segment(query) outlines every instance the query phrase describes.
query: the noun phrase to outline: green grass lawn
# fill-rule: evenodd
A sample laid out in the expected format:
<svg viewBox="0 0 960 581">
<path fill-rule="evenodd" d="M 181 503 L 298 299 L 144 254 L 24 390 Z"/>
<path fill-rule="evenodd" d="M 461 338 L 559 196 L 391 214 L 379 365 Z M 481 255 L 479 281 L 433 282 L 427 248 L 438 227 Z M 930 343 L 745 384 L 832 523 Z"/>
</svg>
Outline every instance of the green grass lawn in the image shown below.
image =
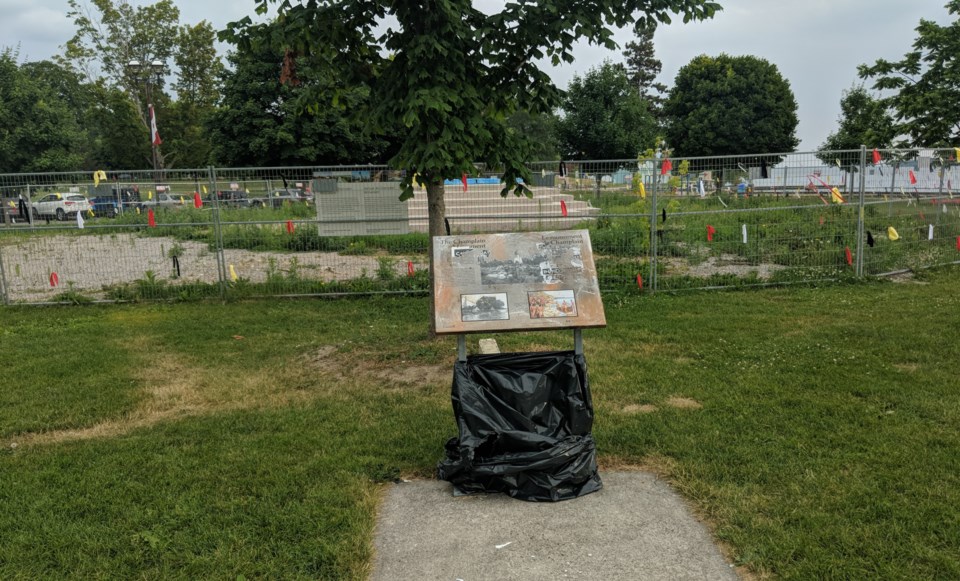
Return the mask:
<svg viewBox="0 0 960 581">
<path fill-rule="evenodd" d="M 399 477 L 429 477 L 455 427 L 448 398 L 456 340 L 427 337 L 428 300 L 417 297 L 2 309 L 0 329 L 4 367 L 0 407 L 0 578 L 363 578 L 369 570 L 375 512 L 385 484 Z M 913 282 L 650 296 L 606 296 L 608 328 L 583 333 L 598 419 L 594 428 L 603 467 L 647 466 L 670 480 L 710 525 L 735 562 L 763 578 L 960 578 L 960 267 L 925 273 Z M 569 332 L 498 335 L 503 351 L 566 349 L 573 343 Z"/>
</svg>

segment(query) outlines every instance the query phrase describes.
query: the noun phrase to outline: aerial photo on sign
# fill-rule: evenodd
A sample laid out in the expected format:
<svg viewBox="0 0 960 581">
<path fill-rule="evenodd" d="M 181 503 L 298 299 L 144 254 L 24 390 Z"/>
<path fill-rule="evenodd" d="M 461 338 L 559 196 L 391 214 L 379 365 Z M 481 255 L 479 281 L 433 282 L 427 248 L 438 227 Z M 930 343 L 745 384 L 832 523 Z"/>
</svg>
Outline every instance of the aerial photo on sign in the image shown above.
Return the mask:
<svg viewBox="0 0 960 581">
<path fill-rule="evenodd" d="M 601 327 L 606 325 L 588 230 L 558 232 L 506 233 L 434 237 L 435 299 L 435 322 L 437 334 L 565 328 Z"/>
</svg>

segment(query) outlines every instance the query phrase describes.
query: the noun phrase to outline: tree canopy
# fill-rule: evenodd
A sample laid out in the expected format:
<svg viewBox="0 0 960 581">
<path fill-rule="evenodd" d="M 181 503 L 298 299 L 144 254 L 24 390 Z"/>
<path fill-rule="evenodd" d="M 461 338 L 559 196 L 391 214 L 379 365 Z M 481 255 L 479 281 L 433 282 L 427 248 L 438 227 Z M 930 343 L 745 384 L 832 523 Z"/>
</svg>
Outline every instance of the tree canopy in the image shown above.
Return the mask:
<svg viewBox="0 0 960 581">
<path fill-rule="evenodd" d="M 820 150 L 844 150 L 857 149 L 864 145 L 869 148 L 888 148 L 893 144 L 897 131 L 892 117 L 881 100 L 871 95 L 863 86 L 859 85 L 845 91 L 840 103 L 841 111 L 837 130 L 829 134 L 826 140 L 821 146 Z"/>
<path fill-rule="evenodd" d="M 662 62 L 655 57 L 654 36 L 656 29 L 656 25 L 650 25 L 637 32 L 636 40 L 629 42 L 625 45 L 623 53 L 626 60 L 627 73 L 632 86 L 636 87 L 640 95 L 646 103 L 648 111 L 652 114 L 655 119 L 659 120 L 662 114 L 662 109 L 665 99 L 664 95 L 667 91 L 667 85 L 655 81 L 662 69 Z"/>
<path fill-rule="evenodd" d="M 752 56 L 731 56 L 722 54 L 716 57 L 700 55 L 679 70 L 663 111 L 667 119 L 666 139 L 677 154 L 685 156 L 709 156 L 751 153 L 776 153 L 792 151 L 799 142 L 795 134 L 798 123 L 796 101 L 788 82 L 781 76 L 776 66 L 763 59 Z"/>
<path fill-rule="evenodd" d="M 563 115 L 556 125 L 563 158 L 597 160 L 604 159 L 635 159 L 640 152 L 653 145 L 656 138 L 656 125 L 636 87 L 630 80 L 624 66 L 606 61 L 599 67 L 590 69 L 583 77 L 575 76 L 569 86 L 562 104 Z"/>
<path fill-rule="evenodd" d="M 10 49 L 4 49 L 0 54 L 0 173 L 27 171 L 60 171 L 74 169 L 83 164 L 85 139 L 82 123 L 82 113 L 88 106 L 89 94 L 85 91 L 76 75 L 48 61 L 22 64 L 17 63 L 17 53 Z"/>
<path fill-rule="evenodd" d="M 296 83 L 281 83 L 279 77 L 284 61 L 284 51 L 265 41 L 276 28 L 276 23 L 267 23 L 250 32 L 258 35 L 258 40 L 239 48 L 227 57 L 232 68 L 222 74 L 223 96 L 217 109 L 207 119 L 206 128 L 213 142 L 213 158 L 216 163 L 234 167 L 330 164 L 382 163 L 389 154 L 390 142 L 384 138 L 367 132 L 362 119 L 347 117 L 340 107 L 326 106 L 316 108 L 313 113 L 303 115 L 297 97 L 307 89 L 322 95 L 324 90 L 332 92 L 332 81 L 325 79 L 306 62 L 296 69 Z M 344 107 L 357 108 L 366 97 L 367 89 L 361 87 L 341 90 L 339 98 Z"/>
<path fill-rule="evenodd" d="M 179 11 L 172 0 L 162 0 L 135 7 L 125 0 L 68 0 L 69 14 L 76 27 L 75 34 L 67 43 L 62 62 L 82 72 L 90 82 L 101 82 L 109 89 L 118 89 L 129 97 L 140 126 L 140 139 L 149 142 L 148 102 L 154 104 L 161 136 L 164 142 L 159 153 L 160 165 L 198 166 L 208 164 L 210 147 L 207 136 L 201 131 L 202 121 L 218 98 L 216 78 L 223 68 L 214 46 L 216 34 L 208 22 L 191 25 L 179 25 Z M 163 64 L 159 74 L 148 79 L 149 70 L 134 71 L 127 65 L 136 60 L 145 66 L 155 60 Z M 176 99 L 167 90 L 167 76 L 172 76 Z"/>
<path fill-rule="evenodd" d="M 721 6 L 707 0 L 593 0 L 554 2 L 510 2 L 499 11 L 487 15 L 465 0 L 367 2 L 356 0 L 318 0 L 303 4 L 279 3 L 280 27 L 275 37 L 278 46 L 289 50 L 289 59 L 331 69 L 349 86 L 364 85 L 370 88 L 370 107 L 362 113 L 378 129 L 397 119 L 403 124 L 404 136 L 392 165 L 411 170 L 403 185 L 404 197 L 411 197 L 413 173 L 427 184 L 432 234 L 442 233 L 442 182 L 475 172 L 475 160 L 503 170 L 507 189 L 524 190 L 517 178 L 530 177 L 524 165 L 529 149 L 526 137 L 510 129 L 507 119 L 513 112 L 550 113 L 560 102 L 561 93 L 534 61 L 546 57 L 556 64 L 573 62 L 573 44 L 580 39 L 614 49 L 612 26 L 670 21 L 670 14 L 681 14 L 686 21 L 711 17 Z M 248 43 L 247 31 L 255 26 L 248 17 L 231 25 L 222 38 Z M 257 11 L 264 14 L 272 0 L 257 0 Z M 321 97 L 308 94 L 304 98 L 320 103 Z M 378 27 L 389 19 L 385 32 Z"/>
<path fill-rule="evenodd" d="M 873 88 L 886 95 L 880 102 L 892 111 L 895 118 L 898 132 L 908 138 L 904 146 L 935 147 L 956 145 L 960 140 L 960 112 L 956 109 L 960 98 L 960 20 L 960 0 L 952 0 L 945 5 L 949 13 L 955 17 L 949 25 L 942 25 L 922 18 L 916 29 L 917 36 L 910 51 L 899 61 L 878 60 L 872 65 L 861 65 L 858 69 L 861 79 L 874 79 Z"/>
</svg>

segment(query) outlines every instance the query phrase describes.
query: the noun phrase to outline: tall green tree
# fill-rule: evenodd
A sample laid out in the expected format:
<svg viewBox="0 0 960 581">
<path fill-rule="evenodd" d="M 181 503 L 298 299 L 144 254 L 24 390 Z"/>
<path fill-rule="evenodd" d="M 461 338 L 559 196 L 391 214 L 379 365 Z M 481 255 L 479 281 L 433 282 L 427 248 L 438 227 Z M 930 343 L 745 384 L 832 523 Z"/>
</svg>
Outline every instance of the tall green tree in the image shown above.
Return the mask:
<svg viewBox="0 0 960 581">
<path fill-rule="evenodd" d="M 166 128 L 164 135 L 166 150 L 171 161 L 179 167 L 203 167 L 211 161 L 212 142 L 204 127 L 205 120 L 213 115 L 219 98 L 219 79 L 225 70 L 215 48 L 216 33 L 210 23 L 204 21 L 196 25 L 184 25 L 179 27 L 174 57 L 177 73 L 172 89 L 176 92 L 176 99 L 170 106 L 169 114 L 164 124 Z"/>
<path fill-rule="evenodd" d="M 178 37 L 179 10 L 172 0 L 159 0 L 153 4 L 135 7 L 125 0 L 68 0 L 68 16 L 73 19 L 76 30 L 74 35 L 65 45 L 65 60 L 86 74 L 91 82 L 101 78 L 130 94 L 141 125 L 141 138 L 149 141 L 148 103 L 153 103 L 158 119 L 164 118 L 164 111 L 171 99 L 163 92 Z M 161 62 L 163 66 L 160 74 L 150 80 L 128 67 L 128 63 L 136 61 L 145 65 L 155 60 Z M 159 151 L 160 168 L 165 166 L 162 147 Z"/>
<path fill-rule="evenodd" d="M 837 130 L 831 133 L 820 147 L 821 151 L 858 149 L 862 145 L 872 148 L 889 148 L 897 135 L 894 121 L 887 108 L 880 99 L 872 96 L 861 84 L 844 92 L 840 103 L 841 109 Z M 832 163 L 832 159 L 826 159 L 827 163 Z"/>
<path fill-rule="evenodd" d="M 277 27 L 277 23 L 267 23 L 249 31 L 257 39 L 239 48 L 227 57 L 232 67 L 223 74 L 223 95 L 219 106 L 207 120 L 206 128 L 213 142 L 213 158 L 216 163 L 232 166 L 262 166 L 382 163 L 390 154 L 390 138 L 366 132 L 364 120 L 346 115 L 344 109 L 356 109 L 367 99 L 368 90 L 364 87 L 340 88 L 337 107 L 329 103 L 337 85 L 329 77 L 329 71 L 315 71 L 307 61 L 302 62 L 292 82 L 280 83 L 285 52 L 268 42 Z M 327 95 L 327 104 L 304 113 L 297 97 L 307 91 L 315 95 Z"/>
<path fill-rule="evenodd" d="M 563 114 L 557 124 L 562 156 L 568 159 L 635 159 L 640 152 L 653 145 L 656 138 L 656 123 L 646 108 L 646 104 L 629 78 L 624 66 L 606 61 L 601 66 L 590 69 L 583 77 L 575 76 L 571 82 L 562 103 Z"/>
<path fill-rule="evenodd" d="M 861 65 L 858 70 L 861 79 L 874 79 L 873 88 L 887 95 L 880 101 L 893 112 L 899 133 L 907 137 L 906 146 L 931 147 L 952 146 L 960 142 L 960 113 L 957 108 L 960 95 L 960 0 L 952 0 L 945 5 L 949 14 L 955 18 L 946 26 L 922 18 L 916 29 L 917 36 L 910 51 L 899 61 L 878 60 L 872 65 Z"/>
<path fill-rule="evenodd" d="M 223 67 L 214 47 L 216 36 L 211 24 L 204 22 L 192 26 L 179 24 L 179 10 L 172 0 L 159 0 L 151 4 L 133 6 L 126 0 L 68 0 L 69 14 L 76 27 L 75 35 L 67 42 L 63 60 L 86 74 L 91 81 L 104 81 L 108 87 L 116 87 L 129 96 L 140 125 L 138 135 L 130 137 L 149 142 L 148 104 L 153 104 L 164 143 L 159 149 L 159 165 L 203 165 L 209 160 L 210 144 L 201 128 L 204 118 L 209 115 L 217 99 L 216 80 Z M 149 74 L 149 64 L 155 60 L 163 64 L 159 74 Z M 138 61 L 144 68 L 137 72 L 128 64 Z M 167 80 L 173 76 L 172 89 L 176 97 L 168 91 Z"/>
<path fill-rule="evenodd" d="M 656 31 L 656 25 L 652 24 L 636 32 L 636 40 L 627 43 L 624 48 L 623 54 L 625 58 L 628 77 L 632 85 L 637 88 L 639 94 L 646 103 L 648 111 L 658 120 L 661 118 L 667 85 L 655 81 L 662 70 L 662 62 L 655 57 L 654 35 Z"/>
<path fill-rule="evenodd" d="M 509 2 L 500 11 L 486 14 L 466 0 L 403 1 L 317 0 L 302 4 L 279 1 L 277 45 L 290 51 L 287 59 L 330 70 L 348 86 L 365 85 L 370 88 L 369 106 L 362 114 L 379 130 L 398 119 L 405 128 L 404 139 L 391 162 L 394 166 L 411 170 L 402 185 L 404 199 L 413 196 L 412 177 L 415 172 L 426 183 L 431 235 L 443 234 L 443 181 L 473 172 L 475 160 L 503 169 L 506 185 L 502 193 L 525 191 L 515 179 L 530 176 L 524 165 L 528 139 L 510 128 L 506 119 L 514 112 L 549 113 L 560 104 L 560 93 L 547 74 L 536 66 L 537 59 L 546 57 L 556 64 L 572 62 L 574 42 L 581 40 L 616 49 L 611 26 L 621 27 L 634 22 L 639 28 L 653 21 L 669 22 L 671 13 L 683 15 L 684 21 L 711 17 L 721 6 L 707 0 L 590 0 L 559 2 Z M 245 44 L 252 21 L 248 18 L 231 24 L 224 36 Z M 272 0 L 256 0 L 257 12 L 266 13 Z M 378 27 L 390 17 L 385 30 Z"/>
<path fill-rule="evenodd" d="M 80 121 L 87 98 L 79 79 L 69 71 L 51 62 L 17 64 L 17 54 L 11 49 L 4 49 L 0 54 L 0 173 L 57 171 L 74 170 L 83 165 L 86 135 Z"/>
<path fill-rule="evenodd" d="M 664 107 L 667 124 L 666 136 L 668 144 L 680 156 L 708 156 L 756 153 L 777 153 L 793 151 L 799 141 L 795 134 L 798 123 L 796 101 L 789 84 L 780 74 L 776 66 L 763 59 L 752 56 L 731 56 L 723 54 L 716 57 L 704 55 L 696 57 L 679 71 Z"/>
<path fill-rule="evenodd" d="M 532 113 L 525 111 L 517 111 L 508 118 L 509 127 L 514 131 L 526 136 L 530 146 L 527 155 L 529 161 L 554 161 L 559 159 L 559 148 L 556 125 L 558 120 L 553 114 L 539 113 Z"/>
</svg>

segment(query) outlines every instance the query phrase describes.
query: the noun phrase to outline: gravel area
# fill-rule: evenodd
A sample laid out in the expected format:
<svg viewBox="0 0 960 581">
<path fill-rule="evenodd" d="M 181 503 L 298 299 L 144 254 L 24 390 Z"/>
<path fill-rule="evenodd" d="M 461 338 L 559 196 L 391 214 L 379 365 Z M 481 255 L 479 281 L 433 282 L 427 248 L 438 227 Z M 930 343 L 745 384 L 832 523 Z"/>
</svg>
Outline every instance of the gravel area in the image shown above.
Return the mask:
<svg viewBox="0 0 960 581">
<path fill-rule="evenodd" d="M 78 235 L 37 236 L 0 246 L 7 298 L 11 302 L 36 302 L 49 301 L 56 295 L 70 289 L 77 290 L 93 298 L 103 298 L 103 286 L 127 283 L 146 278 L 148 270 L 159 280 L 166 280 L 173 284 L 192 282 L 214 283 L 218 281 L 217 257 L 204 242 L 180 241 L 166 237 L 139 237 L 132 234 Z M 254 282 L 264 282 L 269 272 L 288 272 L 296 260 L 297 277 L 307 280 L 349 280 L 365 274 L 375 278 L 379 265 L 378 256 L 345 256 L 331 252 L 287 253 L 225 249 L 224 254 L 225 263 L 233 266 L 238 277 Z M 395 261 L 393 268 L 399 277 L 407 274 L 407 257 L 393 257 Z M 180 277 L 176 278 L 170 250 L 179 246 Z M 421 261 L 416 261 L 415 268 L 420 269 L 428 266 Z M 54 272 L 58 283 L 55 287 L 50 284 Z"/>
</svg>

